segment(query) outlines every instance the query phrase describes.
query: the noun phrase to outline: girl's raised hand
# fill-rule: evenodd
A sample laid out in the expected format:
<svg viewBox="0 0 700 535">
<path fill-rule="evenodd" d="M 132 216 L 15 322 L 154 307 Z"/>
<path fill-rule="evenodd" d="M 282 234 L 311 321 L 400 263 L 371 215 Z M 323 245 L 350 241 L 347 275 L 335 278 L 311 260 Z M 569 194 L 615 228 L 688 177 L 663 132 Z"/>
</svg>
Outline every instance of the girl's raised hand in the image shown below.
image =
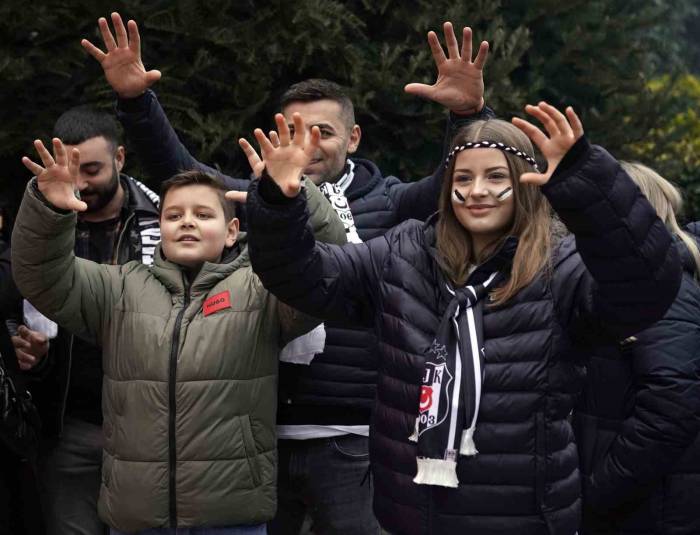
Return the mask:
<svg viewBox="0 0 700 535">
<path fill-rule="evenodd" d="M 554 107 L 545 102 L 541 102 L 536 106 L 528 105 L 524 108 L 526 112 L 539 120 L 544 126 L 549 137 L 539 128 L 527 121 L 516 117 L 512 119 L 512 123 L 526 134 L 539 149 L 547 161 L 547 173 L 538 173 L 532 172 L 523 174 L 520 178 L 521 182 L 534 184 L 540 186 L 546 184 L 553 174 L 556 168 L 569 150 L 584 133 L 581 121 L 570 106 L 565 109 L 566 116 Z"/>
<path fill-rule="evenodd" d="M 34 145 L 40 157 L 44 167 L 39 165 L 26 156 L 21 159 L 23 163 L 37 178 L 37 185 L 39 190 L 50 203 L 57 208 L 66 210 L 85 211 L 87 207 L 86 203 L 76 198 L 77 180 L 80 162 L 80 153 L 77 148 L 73 148 L 69 156 L 65 147 L 60 139 L 54 137 L 52 141 L 55 160 L 40 140 L 35 140 Z"/>
<path fill-rule="evenodd" d="M 258 155 L 254 148 L 243 138 L 238 141 L 247 157 L 254 174 L 260 176 L 264 169 L 277 184 L 285 195 L 292 198 L 297 196 L 301 188 L 301 179 L 304 170 L 309 164 L 319 146 L 320 136 L 320 129 L 316 126 L 312 127 L 310 134 L 308 134 L 303 120 L 298 112 L 292 115 L 294 130 L 292 135 L 283 114 L 275 114 L 275 120 L 278 132 L 270 132 L 269 139 L 261 129 L 255 129 L 254 135 L 259 145 L 262 158 Z"/>
</svg>

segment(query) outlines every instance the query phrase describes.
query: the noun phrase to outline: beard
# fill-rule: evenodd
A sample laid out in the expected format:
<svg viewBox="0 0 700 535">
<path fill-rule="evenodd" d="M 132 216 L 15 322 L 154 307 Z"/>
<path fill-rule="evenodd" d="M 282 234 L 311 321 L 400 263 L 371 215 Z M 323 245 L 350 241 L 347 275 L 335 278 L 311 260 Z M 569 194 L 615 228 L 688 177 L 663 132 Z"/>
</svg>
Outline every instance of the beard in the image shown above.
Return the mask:
<svg viewBox="0 0 700 535">
<path fill-rule="evenodd" d="M 112 175 L 110 179 L 106 184 L 97 186 L 94 185 L 87 188 L 81 192 L 81 197 L 90 197 L 87 199 L 82 199 L 87 205 L 87 212 L 89 213 L 98 211 L 105 207 L 114 197 L 118 190 L 119 184 L 119 172 L 117 168 L 116 162 L 113 162 L 112 171 Z"/>
</svg>

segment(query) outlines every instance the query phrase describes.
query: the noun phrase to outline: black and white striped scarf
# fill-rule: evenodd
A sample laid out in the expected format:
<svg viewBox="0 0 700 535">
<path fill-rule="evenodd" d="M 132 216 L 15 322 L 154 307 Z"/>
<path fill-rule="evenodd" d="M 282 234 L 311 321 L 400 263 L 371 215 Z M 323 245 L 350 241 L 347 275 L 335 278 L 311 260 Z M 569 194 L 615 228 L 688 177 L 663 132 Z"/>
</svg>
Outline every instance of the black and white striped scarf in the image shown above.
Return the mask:
<svg viewBox="0 0 700 535">
<path fill-rule="evenodd" d="M 354 163 L 348 159 L 346 165 L 346 171 L 335 183 L 325 182 L 319 186 L 319 189 L 329 201 L 341 220 L 345 228 L 348 243 L 363 243 L 358 234 L 345 192 L 352 182 L 354 178 Z"/>
<path fill-rule="evenodd" d="M 481 284 L 457 289 L 447 288 L 453 297 L 447 306 L 433 342 L 427 353 L 420 395 L 419 412 L 410 440 L 417 442 L 417 472 L 414 483 L 452 487 L 459 486 L 456 471 L 458 454 L 469 456 L 477 453 L 473 437 L 475 431 L 481 396 L 483 361 L 483 299 L 491 289 L 500 283 L 504 277 L 496 271 Z"/>
</svg>

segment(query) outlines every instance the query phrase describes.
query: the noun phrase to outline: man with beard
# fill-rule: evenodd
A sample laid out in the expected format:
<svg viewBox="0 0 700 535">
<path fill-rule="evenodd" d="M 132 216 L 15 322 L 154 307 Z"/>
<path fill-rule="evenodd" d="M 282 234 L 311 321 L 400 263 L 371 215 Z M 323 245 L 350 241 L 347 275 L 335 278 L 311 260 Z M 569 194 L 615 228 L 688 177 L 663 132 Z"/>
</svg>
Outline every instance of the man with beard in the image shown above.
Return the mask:
<svg viewBox="0 0 700 535">
<path fill-rule="evenodd" d="M 101 408 L 102 364 L 101 349 L 59 328 L 57 338 L 50 340 L 48 353 L 44 356 L 30 342 L 36 334 L 27 325 L 13 339 L 20 366 L 37 380 L 32 392 L 41 415 L 43 436 L 38 459 L 38 475 L 42 503 L 48 535 L 99 535 L 108 533 L 108 529 L 100 521 L 97 514 L 97 504 L 101 475 L 102 453 L 102 412 Z M 121 172 L 125 162 L 125 149 L 119 142 L 119 127 L 111 115 L 85 107 L 78 107 L 69 110 L 60 116 L 54 127 L 53 136 L 63 139 L 69 152 L 74 146 L 80 150 L 80 165 L 77 185 L 82 199 L 89 208 L 78 217 L 74 249 L 76 256 L 107 264 L 123 264 L 134 259 L 151 265 L 160 234 L 158 223 L 158 196 L 141 183 Z M 36 317 L 40 315 L 24 302 L 24 321 L 28 323 L 27 309 Z"/>
</svg>

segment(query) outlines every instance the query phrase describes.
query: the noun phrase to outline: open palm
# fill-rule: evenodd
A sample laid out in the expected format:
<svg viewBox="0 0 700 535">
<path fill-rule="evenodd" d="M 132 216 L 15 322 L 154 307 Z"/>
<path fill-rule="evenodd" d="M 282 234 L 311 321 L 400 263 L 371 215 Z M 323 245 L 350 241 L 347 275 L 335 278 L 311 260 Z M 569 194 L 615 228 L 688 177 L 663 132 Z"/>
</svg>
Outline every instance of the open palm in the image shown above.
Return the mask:
<svg viewBox="0 0 700 535">
<path fill-rule="evenodd" d="M 42 195 L 56 208 L 67 210 L 85 211 L 87 207 L 86 203 L 76 198 L 75 193 L 77 178 L 79 167 L 80 154 L 78 149 L 74 148 L 69 156 L 60 138 L 52 139 L 55 160 L 40 140 L 35 140 L 34 145 L 44 165 L 43 167 L 37 164 L 27 157 L 22 158 L 23 163 L 37 178 L 37 186 Z"/>
<path fill-rule="evenodd" d="M 567 107 L 564 114 L 546 102 L 541 102 L 536 106 L 528 105 L 524 108 L 526 112 L 539 120 L 545 127 L 547 134 L 531 123 L 523 119 L 514 117 L 511 122 L 526 134 L 538 148 L 547 161 L 547 171 L 543 173 L 525 173 L 520 177 L 520 181 L 541 186 L 547 183 L 553 175 L 557 167 L 569 150 L 584 133 L 582 123 L 571 107 Z"/>
<path fill-rule="evenodd" d="M 108 83 L 121 98 L 133 98 L 142 94 L 154 83 L 160 79 L 161 73 L 156 70 L 146 71 L 141 58 L 141 51 L 140 38 L 137 25 L 133 20 L 128 21 L 128 34 L 119 13 L 112 13 L 111 18 L 115 29 L 116 39 L 112 34 L 105 18 L 99 18 L 98 23 L 107 53 L 105 53 L 86 39 L 81 40 L 81 44 L 89 54 L 93 56 L 101 65 Z"/>
<path fill-rule="evenodd" d="M 448 52 L 446 56 L 435 32 L 431 31 L 428 35 L 428 41 L 437 69 L 437 79 L 433 85 L 410 83 L 405 88 L 406 92 L 434 101 L 457 113 L 474 113 L 480 111 L 484 104 L 483 97 L 484 93 L 483 68 L 488 56 L 489 44 L 484 40 L 480 45 L 476 58 L 472 62 L 472 30 L 466 26 L 463 30 L 463 36 L 461 52 L 451 22 L 445 22 L 443 28 Z"/>
<path fill-rule="evenodd" d="M 252 146 L 242 137 L 239 142 L 246 155 L 254 173 L 259 176 L 264 168 L 267 173 L 277 184 L 285 195 L 289 197 L 295 197 L 301 189 L 301 179 L 304 169 L 309 165 L 314 153 L 319 146 L 320 134 L 318 127 L 314 126 L 311 130 L 310 136 L 307 134 L 304 122 L 299 113 L 294 113 L 292 117 L 294 128 L 293 137 L 283 115 L 277 113 L 275 117 L 278 133 L 271 132 L 269 139 L 261 129 L 255 129 L 254 135 L 259 144 L 262 157 L 260 157 Z"/>
</svg>

